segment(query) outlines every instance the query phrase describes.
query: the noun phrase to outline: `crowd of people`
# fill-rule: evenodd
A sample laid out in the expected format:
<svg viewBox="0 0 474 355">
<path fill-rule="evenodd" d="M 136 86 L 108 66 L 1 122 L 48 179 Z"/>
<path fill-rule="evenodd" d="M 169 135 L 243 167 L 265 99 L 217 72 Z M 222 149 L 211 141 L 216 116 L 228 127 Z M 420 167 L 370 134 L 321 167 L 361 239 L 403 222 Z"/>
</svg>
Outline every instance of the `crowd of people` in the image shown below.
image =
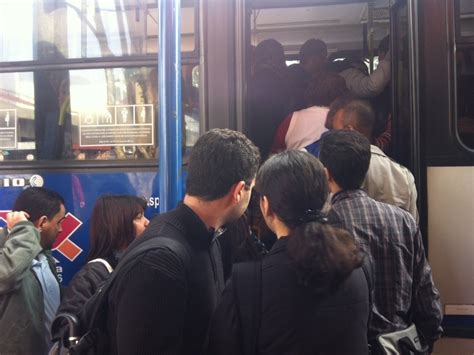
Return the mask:
<svg viewBox="0 0 474 355">
<path fill-rule="evenodd" d="M 416 192 L 413 176 L 407 169 L 389 158 L 376 138 L 380 136 L 378 113 L 364 98 L 379 95 L 386 85 L 389 55 L 387 46 L 379 67 L 370 75 L 357 73 L 355 66 L 340 66 L 339 74 L 329 69 L 324 41 L 312 39 L 302 46 L 300 64 L 287 69 L 282 46 L 275 40 L 263 41 L 255 50 L 254 82 L 249 82 L 249 135 L 226 129 L 212 129 L 199 138 L 190 154 L 184 199 L 174 210 L 157 216 L 149 221 L 143 216 L 147 204 L 138 197 L 105 195 L 98 198 L 91 219 L 89 260 L 62 293 L 56 277 L 51 248 L 59 232 L 66 212 L 63 198 L 47 188 L 31 187 L 19 194 L 0 236 L 0 354 L 47 354 L 52 347 L 51 326 L 56 314 L 68 312 L 79 316 L 106 283 L 105 321 L 102 329 L 101 352 L 113 354 L 384 354 L 380 337 L 416 326 L 418 346 L 425 345 L 428 354 L 441 334 L 442 311 L 439 294 L 434 284 L 417 223 Z M 277 239 L 267 251 L 250 229 L 251 200 L 255 202 L 266 225 Z M 288 85 L 299 82 L 306 89 L 294 90 Z"/>
</svg>

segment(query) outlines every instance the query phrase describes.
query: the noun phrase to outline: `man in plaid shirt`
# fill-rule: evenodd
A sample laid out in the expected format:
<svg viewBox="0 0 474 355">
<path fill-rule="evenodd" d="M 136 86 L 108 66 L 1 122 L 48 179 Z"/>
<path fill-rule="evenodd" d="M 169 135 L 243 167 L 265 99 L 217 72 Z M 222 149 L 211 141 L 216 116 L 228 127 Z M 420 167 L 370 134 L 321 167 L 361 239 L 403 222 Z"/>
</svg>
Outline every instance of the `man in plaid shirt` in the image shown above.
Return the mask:
<svg viewBox="0 0 474 355">
<path fill-rule="evenodd" d="M 369 342 L 373 343 L 377 335 L 405 329 L 413 323 L 425 341 L 431 348 L 442 332 L 441 324 L 442 312 L 439 294 L 433 282 L 431 269 L 426 259 L 420 230 L 412 216 L 400 208 L 373 200 L 360 188 L 367 172 L 371 156 L 370 143 L 363 135 L 354 131 L 340 130 L 330 132 L 322 138 L 320 155 L 320 159 L 327 169 L 329 187 L 333 195 L 330 215 L 354 236 L 369 259 L 373 272 L 373 295 L 372 320 L 369 329 Z"/>
</svg>

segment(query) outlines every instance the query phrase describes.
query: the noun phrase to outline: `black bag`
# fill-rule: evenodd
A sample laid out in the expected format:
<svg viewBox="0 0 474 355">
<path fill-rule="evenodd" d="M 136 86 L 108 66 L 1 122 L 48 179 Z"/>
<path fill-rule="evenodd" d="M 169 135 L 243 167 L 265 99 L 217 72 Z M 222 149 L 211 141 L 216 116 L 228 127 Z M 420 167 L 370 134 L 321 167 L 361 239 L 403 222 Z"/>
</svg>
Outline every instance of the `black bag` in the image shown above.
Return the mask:
<svg viewBox="0 0 474 355">
<path fill-rule="evenodd" d="M 232 282 L 235 300 L 237 305 L 242 333 L 243 355 L 253 355 L 257 354 L 258 334 L 260 326 L 262 291 L 261 293 L 262 263 L 258 261 L 256 262 L 246 262 L 234 264 L 232 272 Z"/>
<path fill-rule="evenodd" d="M 188 254 L 184 245 L 177 240 L 164 237 L 156 237 L 142 243 L 125 254 L 114 271 L 105 283 L 87 302 L 77 317 L 67 313 L 58 314 L 54 320 L 51 327 L 52 341 L 59 342 L 56 354 L 83 355 L 88 355 L 105 354 L 109 353 L 109 341 L 107 331 L 108 296 L 116 278 L 120 274 L 129 270 L 140 260 L 139 256 L 149 251 L 159 248 L 164 248 L 171 249 L 185 260 L 188 260 Z"/>
</svg>

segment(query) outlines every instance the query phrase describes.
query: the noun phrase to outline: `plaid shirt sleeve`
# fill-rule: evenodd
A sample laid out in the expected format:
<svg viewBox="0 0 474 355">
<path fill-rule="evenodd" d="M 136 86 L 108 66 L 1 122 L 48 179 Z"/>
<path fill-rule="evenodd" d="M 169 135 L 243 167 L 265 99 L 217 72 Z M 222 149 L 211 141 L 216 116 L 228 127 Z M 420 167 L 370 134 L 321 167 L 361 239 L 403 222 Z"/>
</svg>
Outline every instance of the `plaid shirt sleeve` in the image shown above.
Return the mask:
<svg viewBox="0 0 474 355">
<path fill-rule="evenodd" d="M 440 337 L 442 332 L 441 323 L 443 315 L 439 292 L 435 286 L 433 281 L 431 268 L 427 261 L 424 249 L 420 230 L 418 229 L 414 238 L 414 247 L 415 257 L 414 262 L 413 285 L 412 312 L 413 321 L 419 331 L 430 346 Z"/>
</svg>

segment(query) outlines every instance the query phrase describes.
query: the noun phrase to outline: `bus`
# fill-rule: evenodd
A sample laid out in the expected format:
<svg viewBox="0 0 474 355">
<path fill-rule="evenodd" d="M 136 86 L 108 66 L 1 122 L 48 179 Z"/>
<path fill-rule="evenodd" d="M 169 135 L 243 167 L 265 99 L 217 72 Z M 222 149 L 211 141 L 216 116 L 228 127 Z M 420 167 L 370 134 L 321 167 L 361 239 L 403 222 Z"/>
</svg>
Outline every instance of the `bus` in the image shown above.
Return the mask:
<svg viewBox="0 0 474 355">
<path fill-rule="evenodd" d="M 327 44 L 330 57 L 357 56 L 366 60 L 369 72 L 377 65 L 376 44 L 390 33 L 391 73 L 392 157 L 413 171 L 417 185 L 420 225 L 436 285 L 440 291 L 445 313 L 444 326 L 446 338 L 436 345 L 435 354 L 472 354 L 474 350 L 474 268 L 472 254 L 474 248 L 474 2 L 464 0 L 181 0 L 181 67 L 183 172 L 186 167 L 186 157 L 201 133 L 213 128 L 229 128 L 246 132 L 248 128 L 246 111 L 247 85 L 251 75 L 252 48 L 265 39 L 276 38 L 283 46 L 288 65 L 297 62 L 300 46 L 309 38 L 320 38 Z M 148 201 L 147 217 L 159 212 L 159 150 L 158 128 L 159 116 L 158 53 L 159 29 L 158 0 L 22 0 L 0 0 L 0 214 L 0 219 L 10 209 L 16 196 L 25 186 L 43 186 L 55 189 L 65 197 L 68 214 L 54 251 L 64 285 L 84 263 L 87 258 L 89 219 L 94 200 L 103 193 L 127 193 L 145 197 Z"/>
</svg>

